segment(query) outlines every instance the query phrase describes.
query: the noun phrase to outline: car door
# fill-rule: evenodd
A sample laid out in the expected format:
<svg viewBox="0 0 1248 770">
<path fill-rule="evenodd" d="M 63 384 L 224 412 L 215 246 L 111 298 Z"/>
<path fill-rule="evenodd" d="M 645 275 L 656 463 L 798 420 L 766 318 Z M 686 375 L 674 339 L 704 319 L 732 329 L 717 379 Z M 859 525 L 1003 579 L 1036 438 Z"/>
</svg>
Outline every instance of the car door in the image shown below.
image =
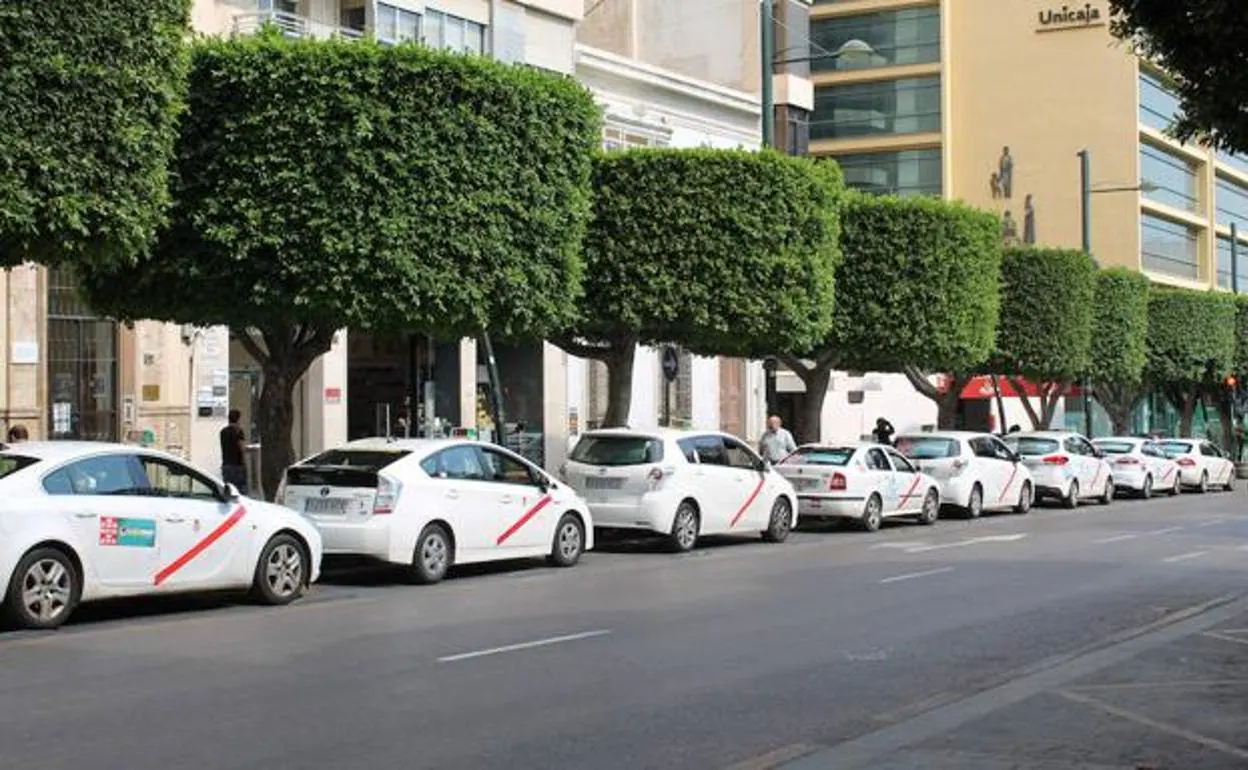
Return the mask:
<svg viewBox="0 0 1248 770">
<path fill-rule="evenodd" d="M 83 556 L 84 567 L 104 589 L 127 590 L 151 585 L 152 576 L 158 569 L 158 545 L 164 535 L 157 520 L 144 514 L 137 505 L 142 484 L 140 471 L 132 456 L 127 453 L 98 455 L 74 461 L 48 474 L 43 480 L 44 490 L 53 498 L 56 510 L 63 515 L 74 533 Z"/>
<path fill-rule="evenodd" d="M 483 458 L 482 464 L 486 472 L 487 484 L 492 490 L 503 526 L 495 533 L 494 546 L 505 551 L 515 551 L 550 546 L 559 513 L 552 497 L 545 488 L 544 477 L 523 460 L 495 448 L 479 446 L 478 450 Z"/>
<path fill-rule="evenodd" d="M 1201 445 L 1201 452 L 1209 472 L 1210 483 L 1216 485 L 1224 484 L 1228 477 L 1229 464 L 1219 447 L 1205 440 Z"/>
<path fill-rule="evenodd" d="M 921 508 L 926 489 L 922 485 L 922 478 L 917 468 L 901 454 L 892 448 L 887 448 L 886 453 L 892 465 L 894 477 L 899 494 L 893 510 L 917 510 Z"/>
<path fill-rule="evenodd" d="M 1063 442 L 1063 448 L 1070 457 L 1070 463 L 1073 467 L 1074 475 L 1078 479 L 1082 497 L 1087 497 L 1094 495 L 1096 491 L 1096 485 L 1102 481 L 1098 477 L 1099 460 L 1094 454 L 1091 446 L 1076 436 L 1069 436 Z"/>
<path fill-rule="evenodd" d="M 740 498 L 732 501 L 736 506 L 732 511 L 728 528 L 765 528 L 769 519 L 771 501 L 763 492 L 766 485 L 767 477 L 761 458 L 743 443 L 734 438 L 725 436 L 720 438 L 723 443 L 728 466 L 734 473 L 734 483 Z"/>
<path fill-rule="evenodd" d="M 1000 480 L 998 484 L 996 494 L 990 499 L 993 506 L 1010 505 L 1017 502 L 1021 493 L 1024 480 L 1028 474 L 1023 473 L 1021 459 L 1002 441 L 994 437 L 989 437 L 994 455 L 992 461 L 995 476 Z"/>
<path fill-rule="evenodd" d="M 986 436 L 978 436 L 967 441 L 973 454 L 972 467 L 974 475 L 979 481 L 983 490 L 983 503 L 987 508 L 998 504 L 1006 477 L 1006 467 L 1001 460 L 993 438 Z"/>
<path fill-rule="evenodd" d="M 499 499 L 504 492 L 491 483 L 492 472 L 487 473 L 484 458 L 474 444 L 458 444 L 434 453 L 421 460 L 421 468 L 429 479 L 416 487 L 427 502 L 424 513 L 413 517 L 411 521 L 395 522 L 391 525 L 411 529 L 402 533 L 404 541 L 414 543 L 420 532 L 437 511 L 451 526 L 456 542 L 457 556 L 467 560 L 487 558 L 496 551 L 496 539 L 507 527 L 507 511 Z"/>
<path fill-rule="evenodd" d="M 173 590 L 236 586 L 250 583 L 253 565 L 248 562 L 251 527 L 246 520 L 247 513 L 245 503 L 225 501 L 218 483 L 188 466 L 168 458 L 140 453 L 135 455 L 145 491 L 138 503 L 146 518 L 157 522 L 162 536 L 158 546 L 160 566 L 151 576 L 154 585 Z"/>
<path fill-rule="evenodd" d="M 698 458 L 697 470 L 698 476 L 692 490 L 701 512 L 701 532 L 706 533 L 727 532 L 730 528 L 730 522 L 748 495 L 745 490 L 745 474 L 741 471 L 730 467 L 722 436 L 715 434 L 693 436 L 693 445 Z"/>
<path fill-rule="evenodd" d="M 899 481 L 896 477 L 893 466 L 882 448 L 872 447 L 865 452 L 864 459 L 865 467 L 864 476 L 868 483 L 867 488 L 876 490 L 881 497 L 884 513 L 896 511 L 900 497 Z"/>
<path fill-rule="evenodd" d="M 1140 452 L 1154 480 L 1154 487 L 1158 489 L 1169 489 L 1175 482 L 1174 476 L 1177 471 L 1176 466 L 1154 442 L 1143 442 Z"/>
</svg>

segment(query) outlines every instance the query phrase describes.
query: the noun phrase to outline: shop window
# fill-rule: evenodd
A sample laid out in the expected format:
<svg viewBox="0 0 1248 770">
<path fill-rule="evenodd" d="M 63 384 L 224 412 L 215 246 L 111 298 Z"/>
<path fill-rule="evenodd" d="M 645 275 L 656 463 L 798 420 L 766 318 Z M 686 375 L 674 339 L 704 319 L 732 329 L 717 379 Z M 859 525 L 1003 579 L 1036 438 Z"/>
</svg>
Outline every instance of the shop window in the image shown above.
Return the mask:
<svg viewBox="0 0 1248 770">
<path fill-rule="evenodd" d="M 118 439 L 117 375 L 118 371 L 117 350 L 118 329 L 115 322 L 97 317 L 81 298 L 78 283 L 67 270 L 53 269 L 48 271 L 48 435 L 54 439 L 113 441 Z"/>
</svg>

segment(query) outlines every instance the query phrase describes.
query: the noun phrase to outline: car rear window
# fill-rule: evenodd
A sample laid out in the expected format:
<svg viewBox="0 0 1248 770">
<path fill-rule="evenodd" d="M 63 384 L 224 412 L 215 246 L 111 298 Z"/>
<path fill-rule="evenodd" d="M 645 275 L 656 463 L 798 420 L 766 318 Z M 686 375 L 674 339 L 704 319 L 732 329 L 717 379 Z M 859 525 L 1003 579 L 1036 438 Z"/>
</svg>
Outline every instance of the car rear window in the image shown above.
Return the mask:
<svg viewBox="0 0 1248 770">
<path fill-rule="evenodd" d="M 288 469 L 286 478 L 289 486 L 330 486 L 360 488 L 375 488 L 378 483 L 378 472 L 410 454 L 409 450 L 349 449 L 333 449 L 324 452 Z"/>
<path fill-rule="evenodd" d="M 657 439 L 645 437 L 623 436 L 585 436 L 575 446 L 570 456 L 570 460 L 584 464 L 602 466 L 621 466 L 640 465 L 661 462 L 664 456 L 663 442 Z"/>
<path fill-rule="evenodd" d="M 961 452 L 957 441 L 953 439 L 921 436 L 903 436 L 895 440 L 895 449 L 907 458 L 915 460 L 928 460 L 949 458 L 959 456 Z"/>
<path fill-rule="evenodd" d="M 345 467 L 365 469 L 373 471 L 378 471 L 409 455 L 410 451 L 397 449 L 393 450 L 377 450 L 333 449 L 321 453 L 302 463 L 304 465 L 327 467 Z"/>
<path fill-rule="evenodd" d="M 21 455 L 9 454 L 0 454 L 0 479 L 7 477 L 25 468 L 37 463 L 39 459 Z"/>
<path fill-rule="evenodd" d="M 1044 455 L 1060 451 L 1060 443 L 1054 439 L 1034 437 L 1007 436 L 1005 440 L 1008 446 L 1018 454 L 1026 457 Z"/>
<path fill-rule="evenodd" d="M 800 447 L 781 461 L 784 465 L 809 465 L 844 466 L 848 464 L 856 449 L 843 447 Z"/>
<path fill-rule="evenodd" d="M 1134 445 L 1128 442 L 1097 441 L 1099 442 L 1094 442 L 1094 446 L 1107 454 L 1130 454 L 1134 449 Z"/>
<path fill-rule="evenodd" d="M 1158 444 L 1163 453 L 1170 457 L 1175 457 L 1190 453 L 1193 445 L 1189 442 L 1165 441 Z"/>
</svg>

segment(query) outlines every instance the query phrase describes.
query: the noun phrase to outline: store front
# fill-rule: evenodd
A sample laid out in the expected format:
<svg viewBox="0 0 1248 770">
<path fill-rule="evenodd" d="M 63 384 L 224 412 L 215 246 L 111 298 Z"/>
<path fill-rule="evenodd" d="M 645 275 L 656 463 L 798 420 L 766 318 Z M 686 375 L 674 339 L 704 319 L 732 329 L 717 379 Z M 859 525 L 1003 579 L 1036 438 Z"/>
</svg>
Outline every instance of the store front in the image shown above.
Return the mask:
<svg viewBox="0 0 1248 770">
<path fill-rule="evenodd" d="M 47 310 L 47 367 L 48 389 L 47 432 L 51 439 L 117 441 L 119 432 L 118 389 L 118 327 L 115 322 L 97 317 L 80 297 L 78 286 L 72 275 L 65 270 L 49 270 L 47 274 L 48 299 Z"/>
</svg>

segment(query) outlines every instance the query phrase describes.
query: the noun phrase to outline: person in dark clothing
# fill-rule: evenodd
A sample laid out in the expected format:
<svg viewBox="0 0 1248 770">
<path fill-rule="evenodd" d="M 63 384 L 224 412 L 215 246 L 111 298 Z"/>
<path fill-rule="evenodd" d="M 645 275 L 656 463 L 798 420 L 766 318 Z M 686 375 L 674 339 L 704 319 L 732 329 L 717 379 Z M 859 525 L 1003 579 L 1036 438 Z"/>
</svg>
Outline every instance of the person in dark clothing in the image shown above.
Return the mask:
<svg viewBox="0 0 1248 770">
<path fill-rule="evenodd" d="M 244 458 L 245 434 L 238 423 L 241 417 L 239 410 L 231 409 L 228 415 L 228 424 L 219 433 L 222 459 L 222 478 L 226 482 L 234 485 L 242 495 L 247 495 L 247 475 Z"/>
<path fill-rule="evenodd" d="M 875 428 L 873 431 L 873 438 L 876 443 L 884 445 L 891 445 L 892 436 L 894 435 L 895 429 L 889 421 L 882 417 L 877 419 Z"/>
</svg>

